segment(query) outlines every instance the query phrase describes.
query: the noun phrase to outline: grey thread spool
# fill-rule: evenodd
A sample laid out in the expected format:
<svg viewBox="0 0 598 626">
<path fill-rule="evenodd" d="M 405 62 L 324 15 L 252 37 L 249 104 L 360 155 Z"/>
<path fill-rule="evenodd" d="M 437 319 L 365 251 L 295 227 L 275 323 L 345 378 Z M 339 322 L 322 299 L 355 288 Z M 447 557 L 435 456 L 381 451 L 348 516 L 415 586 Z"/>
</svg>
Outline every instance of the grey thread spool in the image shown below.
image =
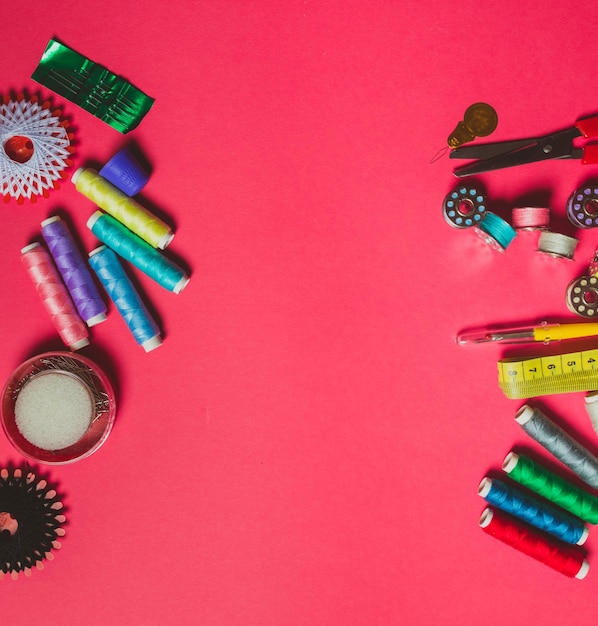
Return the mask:
<svg viewBox="0 0 598 626">
<path fill-rule="evenodd" d="M 539 410 L 525 404 L 516 414 L 515 419 L 521 426 L 523 430 L 568 467 L 591 487 L 598 489 L 598 459 Z"/>
<path fill-rule="evenodd" d="M 555 258 L 562 258 L 570 260 L 574 260 L 574 254 L 578 243 L 578 239 L 559 233 L 549 231 L 545 231 L 540 234 L 537 251 L 548 255 Z"/>
</svg>

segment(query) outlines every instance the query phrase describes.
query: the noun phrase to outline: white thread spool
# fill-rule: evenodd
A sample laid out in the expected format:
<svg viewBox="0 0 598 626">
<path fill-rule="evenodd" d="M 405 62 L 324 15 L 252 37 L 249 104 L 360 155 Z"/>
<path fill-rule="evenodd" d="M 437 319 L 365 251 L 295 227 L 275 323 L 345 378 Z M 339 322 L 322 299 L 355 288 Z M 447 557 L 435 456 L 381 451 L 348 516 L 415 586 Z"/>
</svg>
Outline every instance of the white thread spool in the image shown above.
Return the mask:
<svg viewBox="0 0 598 626">
<path fill-rule="evenodd" d="M 578 239 L 559 233 L 549 231 L 545 231 L 540 234 L 537 251 L 548 255 L 555 258 L 561 258 L 573 260 L 575 251 L 578 244 Z"/>
<path fill-rule="evenodd" d="M 584 400 L 586 410 L 592 424 L 594 430 L 598 435 L 598 391 L 594 391 L 585 396 Z"/>
</svg>

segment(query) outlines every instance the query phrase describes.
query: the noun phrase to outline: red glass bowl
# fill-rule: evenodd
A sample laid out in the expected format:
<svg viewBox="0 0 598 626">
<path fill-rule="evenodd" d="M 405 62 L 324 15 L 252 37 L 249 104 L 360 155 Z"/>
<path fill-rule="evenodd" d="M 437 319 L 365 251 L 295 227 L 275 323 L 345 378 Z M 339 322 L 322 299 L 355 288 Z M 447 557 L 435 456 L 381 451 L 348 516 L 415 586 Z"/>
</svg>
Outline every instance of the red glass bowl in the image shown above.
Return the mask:
<svg viewBox="0 0 598 626">
<path fill-rule="evenodd" d="M 5 385 L 2 394 L 0 419 L 5 433 L 12 445 L 24 456 L 32 460 L 43 464 L 54 465 L 71 463 L 87 457 L 97 450 L 106 440 L 112 428 L 116 413 L 116 400 L 112 385 L 103 371 L 91 360 L 78 354 L 58 351 L 44 353 L 29 359 L 20 365 L 12 374 Z M 89 427 L 83 436 L 70 446 L 57 450 L 45 450 L 34 445 L 23 436 L 16 425 L 15 414 L 16 400 L 27 381 L 38 374 L 50 371 L 65 373 L 78 379 L 89 391 L 93 399 L 94 413 Z"/>
</svg>

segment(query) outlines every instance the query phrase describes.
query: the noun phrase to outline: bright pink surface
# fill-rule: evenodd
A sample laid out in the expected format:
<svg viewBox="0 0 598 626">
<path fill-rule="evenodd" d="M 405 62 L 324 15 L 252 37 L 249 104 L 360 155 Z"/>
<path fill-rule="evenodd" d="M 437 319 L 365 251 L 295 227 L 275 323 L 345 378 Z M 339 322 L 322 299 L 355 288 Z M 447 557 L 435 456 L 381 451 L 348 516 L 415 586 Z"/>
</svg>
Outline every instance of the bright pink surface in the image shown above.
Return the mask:
<svg viewBox="0 0 598 626">
<path fill-rule="evenodd" d="M 495 347 L 462 348 L 453 342 L 457 330 L 484 324 L 572 318 L 564 303 L 565 286 L 584 270 L 598 242 L 595 232 L 583 232 L 574 263 L 538 256 L 533 233 L 519 237 L 503 256 L 494 252 L 471 232 L 452 229 L 442 220 L 441 201 L 456 184 L 448 157 L 429 164 L 470 104 L 486 100 L 498 110 L 500 124 L 491 139 L 513 138 L 558 130 L 598 110 L 595 2 L 548 3 L 406 0 L 399 2 L 229 1 L 121 2 L 106 0 L 81 5 L 61 0 L 48 4 L 20 3 L 4 16 L 1 91 L 37 88 L 30 76 L 51 36 L 120 74 L 157 99 L 139 128 L 126 137 L 59 97 L 78 135 L 77 165 L 104 162 L 129 139 L 137 143 L 155 168 L 142 197 L 176 227 L 170 251 L 193 272 L 189 286 L 177 297 L 134 272 L 165 333 L 165 345 L 147 355 L 137 346 L 113 308 L 83 353 L 108 367 L 120 394 L 118 419 L 107 444 L 88 460 L 48 470 L 64 491 L 69 523 L 63 548 L 43 572 L 1 583 L 2 624 L 125 625 L 333 625 L 594 624 L 598 557 L 595 531 L 587 543 L 592 568 L 584 581 L 570 580 L 485 535 L 477 526 L 483 503 L 475 491 L 486 470 L 497 470 L 510 448 L 523 445 L 542 455 L 512 419 L 521 402 L 507 400 L 497 388 L 495 368 L 502 351 Z M 41 221 L 57 210 L 69 216 L 86 250 L 97 245 L 84 223 L 95 208 L 67 182 L 48 200 L 21 207 L 2 204 L 1 259 L 3 271 L 2 380 L 26 357 L 61 345 L 22 267 L 18 250 L 39 236 Z M 547 203 L 566 229 L 565 201 L 579 184 L 598 173 L 596 167 L 563 160 L 497 172 L 480 177 L 494 208 L 503 214 L 518 204 Z M 592 446 L 597 444 L 579 394 L 548 398 L 544 404 Z M 4 463 L 20 459 L 2 435 L 0 453 Z"/>
</svg>

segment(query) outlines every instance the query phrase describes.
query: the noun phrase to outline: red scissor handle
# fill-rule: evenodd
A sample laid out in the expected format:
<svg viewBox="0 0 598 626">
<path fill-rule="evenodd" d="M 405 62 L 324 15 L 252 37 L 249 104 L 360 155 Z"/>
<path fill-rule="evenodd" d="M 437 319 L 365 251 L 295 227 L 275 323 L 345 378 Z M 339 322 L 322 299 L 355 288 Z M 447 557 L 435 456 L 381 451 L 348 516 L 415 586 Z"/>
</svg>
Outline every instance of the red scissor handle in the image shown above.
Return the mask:
<svg viewBox="0 0 598 626">
<path fill-rule="evenodd" d="M 583 136 L 587 138 L 592 137 L 598 137 L 598 115 L 579 120 L 574 125 L 579 129 Z"/>
<path fill-rule="evenodd" d="M 585 138 L 589 138 L 598 137 L 598 115 L 582 119 L 577 121 L 575 125 Z M 583 147 L 583 152 L 581 160 L 582 164 L 598 164 L 598 144 L 588 144 Z"/>
</svg>

